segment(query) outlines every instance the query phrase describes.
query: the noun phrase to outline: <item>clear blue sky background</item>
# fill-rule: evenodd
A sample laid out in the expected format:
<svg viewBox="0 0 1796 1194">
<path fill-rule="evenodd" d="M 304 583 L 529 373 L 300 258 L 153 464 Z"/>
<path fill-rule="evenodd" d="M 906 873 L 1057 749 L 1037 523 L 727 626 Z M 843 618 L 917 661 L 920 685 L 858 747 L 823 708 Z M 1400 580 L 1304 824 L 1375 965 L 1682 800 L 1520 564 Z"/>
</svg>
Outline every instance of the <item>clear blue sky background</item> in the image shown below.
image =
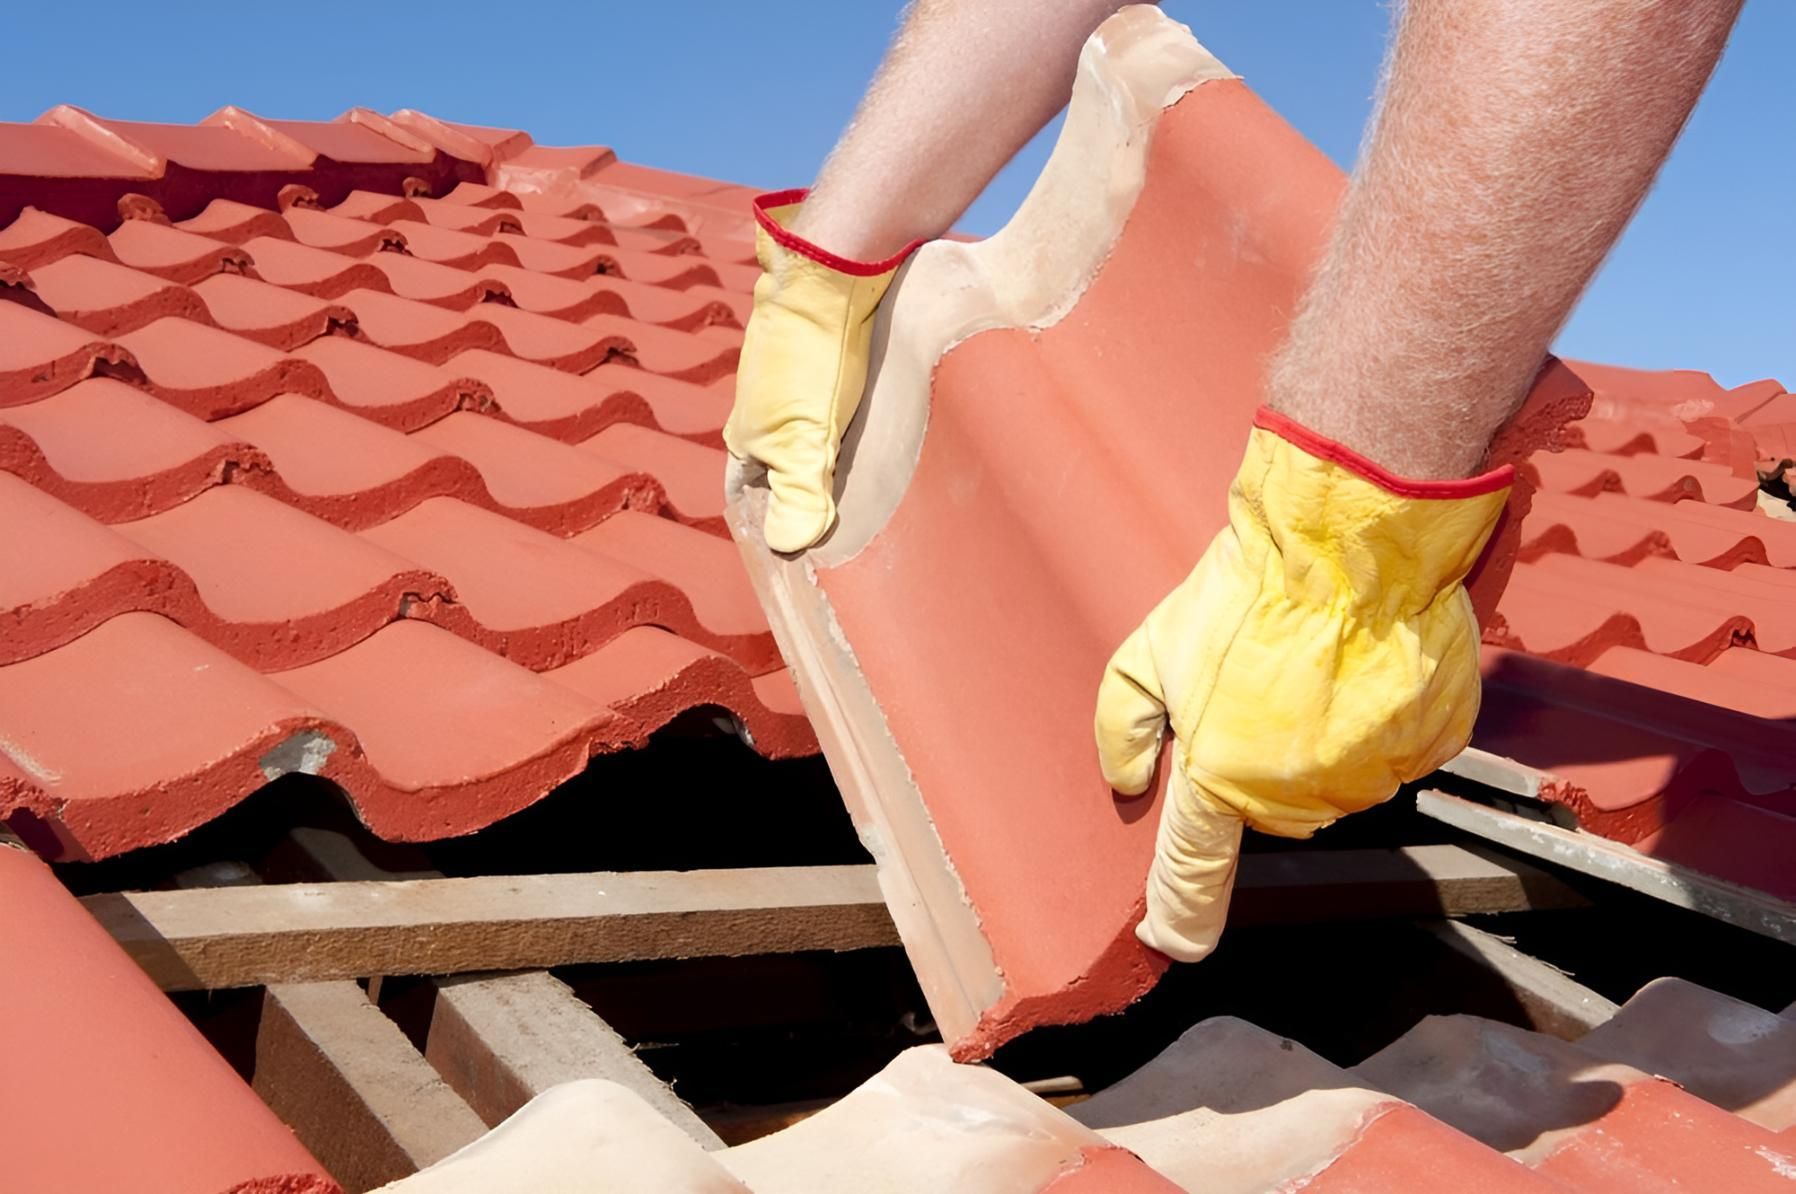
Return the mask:
<svg viewBox="0 0 1796 1194">
<path fill-rule="evenodd" d="M 0 119 L 29 120 L 54 103 L 71 102 L 114 117 L 187 122 L 230 102 L 266 116 L 327 118 L 350 106 L 415 107 L 454 120 L 525 128 L 543 143 L 604 143 L 631 160 L 768 187 L 807 182 L 852 109 L 898 17 L 892 0 L 793 0 L 775 7 L 734 2 L 436 2 L 296 5 L 188 0 L 166 5 L 104 0 L 98 4 L 13 3 L 6 23 L 7 69 L 0 73 Z M 1750 0 L 1727 56 L 1658 187 L 1560 341 L 1568 355 L 1646 366 L 1706 368 L 1731 385 L 1770 374 L 1796 386 L 1796 93 L 1787 70 L 1796 48 L 1796 0 Z M 1164 6 L 1338 163 L 1350 164 L 1367 114 L 1390 11 L 1376 0 L 1258 0 L 1230 3 L 1171 0 Z M 962 225 L 968 232 L 989 233 L 1012 211 L 1047 153 L 1051 128 L 992 187 Z"/>
</svg>

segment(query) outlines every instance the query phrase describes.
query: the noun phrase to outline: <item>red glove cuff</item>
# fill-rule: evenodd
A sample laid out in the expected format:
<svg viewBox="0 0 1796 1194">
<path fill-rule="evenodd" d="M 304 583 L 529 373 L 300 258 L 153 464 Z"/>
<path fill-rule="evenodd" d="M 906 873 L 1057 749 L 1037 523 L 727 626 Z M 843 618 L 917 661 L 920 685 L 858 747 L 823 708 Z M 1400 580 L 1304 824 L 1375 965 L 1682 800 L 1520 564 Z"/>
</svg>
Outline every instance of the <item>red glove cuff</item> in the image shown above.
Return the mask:
<svg viewBox="0 0 1796 1194">
<path fill-rule="evenodd" d="M 1515 468 L 1506 464 L 1469 478 L 1446 480 L 1420 480 L 1401 477 L 1352 449 L 1318 434 L 1280 413 L 1262 406 L 1256 413 L 1253 425 L 1271 432 L 1310 455 L 1342 467 L 1395 496 L 1413 499 L 1461 499 L 1481 496 L 1507 488 L 1514 482 Z"/>
<path fill-rule="evenodd" d="M 923 240 L 913 241 L 888 258 L 870 262 L 857 261 L 836 255 L 796 235 L 781 225 L 771 213 L 773 209 L 801 203 L 809 193 L 807 188 L 798 188 L 759 195 L 753 202 L 753 214 L 758 225 L 777 243 L 789 250 L 845 275 L 860 277 L 876 276 L 888 273 L 899 267 L 910 254 L 923 244 Z"/>
</svg>

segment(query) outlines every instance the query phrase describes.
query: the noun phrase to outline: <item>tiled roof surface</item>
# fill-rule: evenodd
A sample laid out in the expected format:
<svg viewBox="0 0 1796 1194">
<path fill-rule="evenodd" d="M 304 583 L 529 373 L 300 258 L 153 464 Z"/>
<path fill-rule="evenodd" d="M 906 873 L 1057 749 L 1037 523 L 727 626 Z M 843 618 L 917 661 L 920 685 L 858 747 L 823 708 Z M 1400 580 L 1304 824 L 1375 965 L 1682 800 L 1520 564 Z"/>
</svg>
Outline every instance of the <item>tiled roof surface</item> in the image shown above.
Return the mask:
<svg viewBox="0 0 1796 1194">
<path fill-rule="evenodd" d="M 0 125 L 0 536 L 11 565 L 0 582 L 0 810 L 44 847 L 97 858 L 180 835 L 287 770 L 319 772 L 343 784 L 366 822 L 390 838 L 463 834 L 535 800 L 597 752 L 628 748 L 690 706 L 724 706 L 765 755 L 809 753 L 816 745 L 722 521 L 721 434 L 754 271 L 744 190 L 617 162 L 608 149 L 536 147 L 525 134 L 353 110 L 332 123 L 266 121 L 229 108 L 195 127 L 111 121 L 59 107 L 33 125 Z"/>
<path fill-rule="evenodd" d="M 988 1069 L 952 1064 L 940 1047 L 912 1049 L 838 1103 L 794 1127 L 708 1155 L 629 1092 L 604 1081 L 573 1083 L 545 1093 L 493 1133 L 432 1168 L 387 1187 L 393 1194 L 433 1194 L 498 1188 L 782 1194 L 819 1190 L 898 1191 L 941 1189 L 976 1194 L 1184 1189 L 1212 1194 L 1255 1194 L 1270 1190 L 1379 1194 L 1429 1191 L 1647 1194 L 1674 1190 L 1783 1191 L 1796 1167 L 1796 1021 L 1679 980 L 1665 978 L 1644 988 L 1608 1021 L 1573 1043 L 1472 1016 L 1431 1017 L 1350 1071 L 1240 1019 L 1218 1018 L 1199 1023 L 1145 1067 L 1094 1097 L 1059 1110 Z"/>
<path fill-rule="evenodd" d="M 1522 529 L 1519 560 L 1487 633 L 1485 707 L 1472 744 L 1532 770 L 1538 796 L 1568 805 L 1583 827 L 1655 856 L 1796 901 L 1796 879 L 1787 863 L 1796 847 L 1796 523 L 1758 509 L 1758 473 L 1779 449 L 1758 441 L 1752 413 L 1785 404 L 1789 396 L 1773 381 L 1727 391 L 1701 373 L 1650 373 L 1573 363 L 1595 392 L 1591 413 L 1567 431 L 1582 450 L 1530 458 L 1543 483 Z"/>
</svg>

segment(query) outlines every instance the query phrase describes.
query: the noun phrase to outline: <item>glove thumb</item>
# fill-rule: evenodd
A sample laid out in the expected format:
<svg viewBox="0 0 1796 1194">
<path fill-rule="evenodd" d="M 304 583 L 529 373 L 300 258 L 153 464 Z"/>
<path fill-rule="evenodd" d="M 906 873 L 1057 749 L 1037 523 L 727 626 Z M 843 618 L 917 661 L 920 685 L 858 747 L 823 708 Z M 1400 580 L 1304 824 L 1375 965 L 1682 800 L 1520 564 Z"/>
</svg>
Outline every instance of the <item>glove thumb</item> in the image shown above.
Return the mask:
<svg viewBox="0 0 1796 1194">
<path fill-rule="evenodd" d="M 1156 849 L 1147 884 L 1146 915 L 1136 931 L 1138 940 L 1180 962 L 1200 961 L 1215 949 L 1225 924 L 1236 871 L 1244 823 L 1238 815 L 1217 804 L 1192 785 L 1180 765 L 1171 778 L 1156 837 Z"/>
<path fill-rule="evenodd" d="M 777 552 L 797 552 L 813 546 L 834 526 L 837 514 L 833 494 L 834 450 L 826 433 L 818 430 L 816 437 L 820 442 L 810 445 L 812 458 L 793 468 L 795 462 L 781 461 L 770 463 L 768 473 L 770 495 L 764 522 L 764 536 L 769 548 Z"/>
<path fill-rule="evenodd" d="M 1100 681 L 1095 716 L 1095 734 L 1101 770 L 1107 782 L 1117 791 L 1134 796 L 1146 791 L 1152 779 L 1167 718 L 1164 693 L 1144 625 L 1133 632 L 1113 654 Z"/>
</svg>

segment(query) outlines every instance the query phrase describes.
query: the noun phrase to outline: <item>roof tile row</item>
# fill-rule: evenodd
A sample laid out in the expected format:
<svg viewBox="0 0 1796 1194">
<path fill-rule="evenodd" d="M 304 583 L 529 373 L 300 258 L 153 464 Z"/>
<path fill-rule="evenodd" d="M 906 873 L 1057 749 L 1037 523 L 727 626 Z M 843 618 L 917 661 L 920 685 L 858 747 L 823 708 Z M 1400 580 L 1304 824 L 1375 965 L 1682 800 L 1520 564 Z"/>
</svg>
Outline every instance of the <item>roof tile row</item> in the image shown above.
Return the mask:
<svg viewBox="0 0 1796 1194">
<path fill-rule="evenodd" d="M 596 1079 L 553 1088 L 485 1137 L 423 1172 L 385 1187 L 393 1194 L 433 1194 L 472 1188 L 785 1193 L 825 1189 L 1002 1192 L 1180 1189 L 1214 1194 L 1253 1194 L 1272 1189 L 1390 1194 L 1414 1191 L 1649 1192 L 1683 1190 L 1774 1191 L 1788 1188 L 1796 1131 L 1796 1022 L 1679 980 L 1663 979 L 1644 988 L 1608 1021 L 1573 1044 L 1473 1016 L 1431 1017 L 1353 1070 L 1340 1069 L 1297 1044 L 1230 1017 L 1203 1021 L 1135 1074 L 1062 1112 L 986 1068 L 953 1065 L 940 1047 L 910 1050 L 837 1104 L 774 1135 L 707 1155 L 625 1089 Z"/>
<path fill-rule="evenodd" d="M 618 167 L 609 151 L 542 157 L 523 135 L 357 112 L 335 123 L 266 122 L 229 109 L 199 127 L 130 124 L 60 108 L 35 126 L 0 126 L 0 205 L 20 197 L 0 246 L 0 480 L 0 532 L 17 566 L 0 581 L 0 810 L 48 850 L 98 857 L 181 834 L 288 770 L 338 779 L 368 822 L 390 837 L 465 833 L 533 801 L 599 751 L 627 748 L 695 704 L 728 708 L 763 754 L 809 753 L 816 746 L 721 519 L 721 430 L 753 274 L 746 208 L 733 188 Z M 478 155 L 454 159 L 437 141 Z"/>
</svg>

